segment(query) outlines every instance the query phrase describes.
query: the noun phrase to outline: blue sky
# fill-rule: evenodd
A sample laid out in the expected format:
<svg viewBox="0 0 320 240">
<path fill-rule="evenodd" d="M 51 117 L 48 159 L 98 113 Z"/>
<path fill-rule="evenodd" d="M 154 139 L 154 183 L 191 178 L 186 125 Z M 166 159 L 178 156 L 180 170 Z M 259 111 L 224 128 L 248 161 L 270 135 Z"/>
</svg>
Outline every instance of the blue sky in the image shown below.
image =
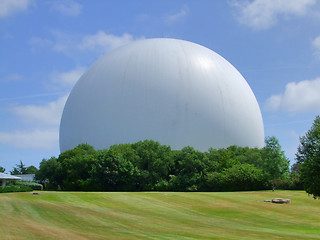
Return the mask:
<svg viewBox="0 0 320 240">
<path fill-rule="evenodd" d="M 64 104 L 73 85 L 85 70 L 100 57 L 116 47 L 141 39 L 164 37 L 182 39 L 200 44 L 216 52 L 225 58 L 240 71 L 251 87 L 260 105 L 265 127 L 265 136 L 276 136 L 292 163 L 301 136 L 310 128 L 315 117 L 320 111 L 320 0 L 253 0 L 249 1 L 175 0 L 148 1 L 150 0 L 121 1 L 31 0 L 0 0 L 0 165 L 9 171 L 21 160 L 27 165 L 34 165 L 38 167 L 41 159 L 59 155 L 59 123 Z"/>
</svg>

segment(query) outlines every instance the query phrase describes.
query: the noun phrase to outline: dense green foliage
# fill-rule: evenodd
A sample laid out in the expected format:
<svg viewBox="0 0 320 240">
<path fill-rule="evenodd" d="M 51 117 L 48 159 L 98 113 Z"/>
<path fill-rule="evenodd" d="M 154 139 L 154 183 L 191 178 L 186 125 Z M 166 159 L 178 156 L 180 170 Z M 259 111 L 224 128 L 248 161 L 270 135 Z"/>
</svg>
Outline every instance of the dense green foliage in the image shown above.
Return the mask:
<svg viewBox="0 0 320 240">
<path fill-rule="evenodd" d="M 267 172 L 272 180 L 273 190 L 277 179 L 279 179 L 286 174 L 289 174 L 289 161 L 282 150 L 278 140 L 274 137 L 267 137 L 265 141 L 265 147 L 263 150 L 264 161 L 263 162 L 264 167 L 263 167 Z"/>
<path fill-rule="evenodd" d="M 225 149 L 216 149 L 210 148 L 208 152 L 200 152 L 189 146 L 179 150 L 171 150 L 170 146 L 163 145 L 151 140 L 142 141 L 132 144 L 122 144 L 112 146 L 108 149 L 98 150 L 87 144 L 80 144 L 75 148 L 61 153 L 58 158 L 43 159 L 35 178 L 45 183 L 48 189 L 92 191 L 219 191 L 252 190 L 270 189 L 273 185 L 278 183 L 278 189 L 285 181 L 287 186 L 291 186 L 289 175 L 289 162 L 285 156 L 276 138 L 272 137 L 266 139 L 266 147 L 262 149 L 232 146 Z"/>
<path fill-rule="evenodd" d="M 34 166 L 32 165 L 28 167 L 23 164 L 23 163 L 20 159 L 20 163 L 15 165 L 17 166 L 15 167 L 14 167 L 12 171 L 9 172 L 13 175 L 15 175 L 30 174 L 34 174 L 39 170 Z"/>
<path fill-rule="evenodd" d="M 0 187 L 0 193 L 15 192 L 29 192 L 33 190 L 31 187 L 22 185 L 14 185 L 10 184 L 10 185 Z"/>
<path fill-rule="evenodd" d="M 310 130 L 302 137 L 300 137 L 300 144 L 297 151 L 296 156 L 297 163 L 296 164 L 297 172 L 300 173 L 300 178 L 307 193 L 312 194 L 316 198 L 320 198 L 320 116 L 316 116 L 316 117 Z"/>
<path fill-rule="evenodd" d="M 5 168 L 4 168 L 0 166 L 0 173 L 4 173 L 5 172 Z"/>
</svg>

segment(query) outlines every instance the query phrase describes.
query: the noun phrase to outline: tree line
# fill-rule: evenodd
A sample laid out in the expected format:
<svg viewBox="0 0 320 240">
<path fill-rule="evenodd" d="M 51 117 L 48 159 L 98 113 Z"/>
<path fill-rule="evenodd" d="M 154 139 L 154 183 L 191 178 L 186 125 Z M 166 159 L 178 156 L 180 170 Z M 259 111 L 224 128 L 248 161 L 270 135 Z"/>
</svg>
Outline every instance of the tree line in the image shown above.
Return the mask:
<svg viewBox="0 0 320 240">
<path fill-rule="evenodd" d="M 223 149 L 215 149 L 211 148 L 206 152 L 201 152 L 188 145 L 180 150 L 172 150 L 171 147 L 152 140 L 146 140 L 131 144 L 112 145 L 109 149 L 97 150 L 87 144 L 80 144 L 75 148 L 61 153 L 58 158 L 43 159 L 35 177 L 46 184 L 47 188 L 55 190 L 90 191 L 220 191 L 253 190 L 271 189 L 276 187 L 285 188 L 297 188 L 298 184 L 293 181 L 290 176 L 289 163 L 276 137 L 267 137 L 264 149 L 233 146 Z"/>
<path fill-rule="evenodd" d="M 15 165 L 17 166 L 13 168 L 10 172 L 11 175 L 17 175 L 30 174 L 34 174 L 39 170 L 34 166 L 33 165 L 27 166 L 20 160 L 20 163 Z M 4 167 L 0 166 L 0 173 L 2 173 L 6 172 L 6 169 Z"/>
<path fill-rule="evenodd" d="M 46 184 L 47 189 L 58 190 L 109 191 L 146 191 L 150 190 L 161 191 L 219 191 L 272 189 L 276 188 L 289 189 L 304 189 L 315 198 L 320 198 L 320 116 L 316 116 L 311 128 L 304 136 L 300 137 L 300 143 L 296 155 L 296 161 L 292 166 L 289 173 L 289 163 L 276 137 L 268 137 L 264 148 L 260 149 L 254 148 L 245 148 L 234 146 L 224 149 L 216 149 L 210 148 L 208 152 L 200 152 L 189 146 L 179 150 L 171 150 L 170 146 L 161 145 L 151 140 L 129 144 L 114 145 L 108 149 L 96 151 L 93 147 L 87 144 L 82 144 L 71 150 L 61 153 L 58 158 L 42 159 L 39 170 L 32 165 L 28 167 L 21 162 L 9 172 L 14 175 L 35 173 L 38 180 Z M 5 172 L 4 168 L 0 166 L 0 172 Z"/>
</svg>

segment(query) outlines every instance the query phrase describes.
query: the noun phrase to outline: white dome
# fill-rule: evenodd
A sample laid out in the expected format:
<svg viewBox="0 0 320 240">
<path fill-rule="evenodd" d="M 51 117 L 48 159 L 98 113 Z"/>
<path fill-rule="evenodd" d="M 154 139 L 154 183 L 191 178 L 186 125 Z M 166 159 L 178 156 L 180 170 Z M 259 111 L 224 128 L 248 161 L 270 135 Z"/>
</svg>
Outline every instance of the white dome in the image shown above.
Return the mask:
<svg viewBox="0 0 320 240">
<path fill-rule="evenodd" d="M 79 143 L 87 143 L 98 149 L 107 148 L 114 144 L 131 143 L 147 139 L 158 141 L 162 144 L 169 145 L 174 149 L 180 149 L 185 146 L 192 146 L 201 151 L 207 151 L 209 147 L 220 148 L 232 145 L 255 147 L 264 147 L 264 131 L 262 118 L 259 106 L 251 89 L 240 73 L 227 61 L 216 53 L 200 45 L 182 40 L 170 39 L 148 39 L 135 42 L 117 49 L 104 56 L 91 66 L 87 72 L 81 77 L 72 90 L 64 108 L 60 126 L 60 152 L 76 147 Z"/>
</svg>

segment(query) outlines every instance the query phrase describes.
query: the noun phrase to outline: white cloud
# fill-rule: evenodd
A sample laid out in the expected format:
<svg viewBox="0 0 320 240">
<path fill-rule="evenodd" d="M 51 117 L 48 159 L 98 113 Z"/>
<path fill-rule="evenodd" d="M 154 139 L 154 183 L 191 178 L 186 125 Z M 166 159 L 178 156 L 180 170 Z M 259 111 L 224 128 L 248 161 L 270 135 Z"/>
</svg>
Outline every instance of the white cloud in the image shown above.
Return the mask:
<svg viewBox="0 0 320 240">
<path fill-rule="evenodd" d="M 33 104 L 27 105 L 20 105 L 12 107 L 10 111 L 21 121 L 27 126 L 23 130 L 17 129 L 11 132 L 0 132 L 0 143 L 13 146 L 17 148 L 32 149 L 45 149 L 49 150 L 56 149 L 58 146 L 59 126 L 64 106 L 69 94 L 61 97 L 54 101 L 52 101 L 42 105 Z M 86 69 L 83 67 L 78 67 L 67 72 L 56 72 L 52 74 L 52 83 L 59 89 L 65 89 L 67 87 L 72 87 Z M 26 96 L 11 99 L 19 99 L 43 97 L 60 94 L 62 93 L 50 93 Z"/>
<path fill-rule="evenodd" d="M 185 4 L 178 12 L 171 14 L 167 14 L 164 19 L 165 23 L 168 24 L 172 24 L 176 22 L 180 21 L 185 18 L 188 14 L 189 13 L 189 9 Z"/>
<path fill-rule="evenodd" d="M 79 36 L 75 36 L 68 34 L 66 34 L 60 31 L 52 31 L 52 32 L 54 39 L 53 41 L 52 39 L 52 47 L 54 51 L 59 52 L 66 53 L 74 51 L 76 47 L 74 46 L 76 45 L 79 38 Z"/>
<path fill-rule="evenodd" d="M 318 36 L 318 37 L 314 39 L 312 43 L 314 47 L 320 50 L 320 36 Z"/>
<path fill-rule="evenodd" d="M 106 52 L 116 48 L 134 41 L 134 39 L 132 35 L 125 33 L 121 36 L 117 36 L 112 34 L 106 34 L 106 33 L 102 31 L 98 31 L 96 34 L 83 36 L 84 37 L 79 45 L 78 43 L 78 48 L 82 50 L 92 50 Z"/>
<path fill-rule="evenodd" d="M 131 34 L 125 33 L 121 35 L 108 34 L 103 31 L 99 31 L 95 34 L 80 36 L 82 35 L 74 35 L 66 34 L 62 32 L 58 31 L 51 32 L 56 40 L 41 39 L 36 37 L 32 38 L 29 42 L 31 44 L 35 47 L 36 46 L 50 45 L 54 51 L 62 53 L 70 57 L 80 56 L 78 55 L 89 53 L 94 54 L 100 56 L 111 50 L 121 46 L 143 38 L 135 38 Z"/>
<path fill-rule="evenodd" d="M 52 9 L 57 11 L 65 15 L 72 16 L 77 16 L 81 13 L 82 9 L 82 5 L 73 0 L 62 0 L 58 1 L 54 1 L 52 4 Z"/>
<path fill-rule="evenodd" d="M 41 98 L 49 96 L 60 95 L 65 93 L 65 91 L 61 92 L 61 91 L 59 92 L 55 92 L 39 94 L 27 95 L 15 97 L 12 97 L 0 98 L 0 101 L 4 101 L 11 100 L 15 101 L 16 100 L 28 99 Z"/>
<path fill-rule="evenodd" d="M 12 110 L 13 113 L 18 116 L 25 122 L 32 125 L 36 125 L 37 127 L 42 126 L 48 126 L 50 127 L 59 125 L 63 109 L 68 96 L 68 95 L 61 97 L 58 100 L 54 101 L 42 106 L 34 105 L 15 106 Z"/>
<path fill-rule="evenodd" d="M 295 82 L 291 82 L 286 85 L 284 93 L 278 95 L 274 95 L 267 99 L 266 104 L 267 109 L 274 111 L 282 110 L 290 112 L 299 112 L 316 111 L 320 111 L 320 78 L 312 80 L 307 80 L 296 83 Z"/>
<path fill-rule="evenodd" d="M 36 46 L 44 46 L 44 47 L 52 45 L 54 43 L 51 40 L 43 38 L 36 37 L 32 37 L 28 42 L 30 44 Z"/>
<path fill-rule="evenodd" d="M 6 82 L 20 81 L 24 79 L 22 75 L 16 73 L 9 75 L 4 77 L 3 81 L 4 80 Z"/>
<path fill-rule="evenodd" d="M 239 9 L 240 11 L 238 18 L 239 22 L 243 24 L 247 25 L 255 29 L 266 29 L 272 26 L 277 22 L 279 17 L 283 16 L 287 17 L 296 16 L 303 16 L 307 14 L 312 11 L 312 7 L 316 4 L 317 0 L 257 0 L 252 1 L 232 1 L 231 5 Z"/>
<path fill-rule="evenodd" d="M 30 5 L 32 2 L 32 0 L 0 0 L 0 18 L 3 18 L 11 15 L 15 13 L 27 10 L 27 9 Z"/>
<path fill-rule="evenodd" d="M 59 136 L 59 125 L 63 109 L 68 96 L 61 97 L 55 101 L 50 102 L 47 104 L 42 106 L 32 105 L 18 106 L 13 108 L 11 111 L 29 126 L 25 130 L 21 130 L 17 129 L 11 132 L 0 132 L 0 143 L 24 149 L 39 149 L 50 150 L 58 148 Z"/>
<path fill-rule="evenodd" d="M 23 130 L 19 129 L 9 132 L 0 132 L 0 143 L 12 146 L 17 148 L 30 149 L 39 149 L 50 150 L 58 148 L 59 136 L 59 126 L 64 106 L 69 94 L 65 94 L 67 95 L 60 97 L 56 100 L 42 105 L 31 104 L 27 105 L 20 105 L 12 107 L 10 110 L 15 116 L 27 126 Z M 68 72 L 56 74 L 56 78 L 52 79 L 59 85 L 63 86 L 72 84 L 84 70 L 83 68 L 77 68 Z M 57 92 L 37 95 L 25 96 L 19 98 L 27 98 L 44 97 L 58 94 Z"/>
<path fill-rule="evenodd" d="M 32 130 L 22 131 L 17 130 L 13 132 L 0 132 L 0 143 L 9 145 L 13 146 L 17 148 L 28 149 L 41 149 L 50 150 L 54 149 L 58 146 L 59 132 L 57 128 L 53 128 L 51 129 L 47 129 L 43 130 L 39 129 Z"/>
<path fill-rule="evenodd" d="M 61 53 L 69 57 L 77 59 L 84 55 L 86 59 L 91 55 L 95 59 L 108 52 L 109 51 L 119 47 L 137 40 L 143 39 L 143 37 L 137 38 L 130 34 L 124 33 L 121 35 L 108 34 L 101 30 L 94 34 L 83 35 L 75 34 L 67 34 L 63 32 L 59 31 L 52 31 L 53 39 L 43 38 L 37 37 L 33 37 L 29 39 L 29 43 L 32 47 L 34 49 L 43 47 L 52 48 L 53 51 Z"/>
<path fill-rule="evenodd" d="M 69 87 L 73 87 L 74 85 L 79 79 L 85 71 L 87 69 L 84 67 L 78 67 L 74 69 L 67 72 L 56 72 L 52 73 L 52 82 L 59 88 Z"/>
<path fill-rule="evenodd" d="M 320 36 L 316 37 L 312 42 L 312 44 L 315 49 L 315 55 L 320 57 Z"/>
</svg>

